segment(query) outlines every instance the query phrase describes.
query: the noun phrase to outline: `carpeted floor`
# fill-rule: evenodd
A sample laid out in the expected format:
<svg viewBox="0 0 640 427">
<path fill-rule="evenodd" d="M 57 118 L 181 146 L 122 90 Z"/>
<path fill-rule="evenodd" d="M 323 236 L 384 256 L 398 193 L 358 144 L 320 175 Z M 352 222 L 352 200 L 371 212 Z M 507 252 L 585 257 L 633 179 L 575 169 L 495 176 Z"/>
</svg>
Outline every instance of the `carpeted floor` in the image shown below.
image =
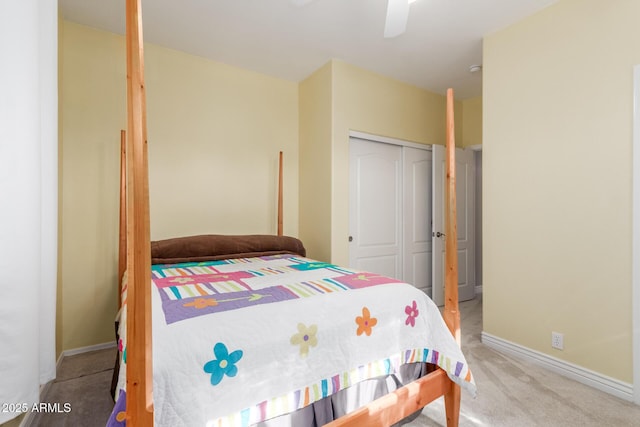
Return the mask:
<svg viewBox="0 0 640 427">
<path fill-rule="evenodd" d="M 481 297 L 461 304 L 463 340 L 463 349 L 474 374 L 478 388 L 478 396 L 475 400 L 463 392 L 462 396 L 460 426 L 465 427 L 476 426 L 489 427 L 564 426 L 640 426 L 640 407 L 560 376 L 535 365 L 497 353 L 480 343 L 480 335 L 482 328 L 482 304 Z M 55 427 L 70 426 L 104 426 L 113 404 L 109 393 L 115 348 L 68 357 L 63 360 L 57 378 L 50 386 L 44 399 L 48 402 L 71 404 L 71 412 L 39 414 L 32 418 L 31 426 Z M 424 409 L 421 415 L 407 426 L 412 427 L 445 426 L 443 401 L 439 399 Z"/>
<path fill-rule="evenodd" d="M 113 407 L 113 401 L 110 394 L 110 388 L 116 355 L 116 348 L 85 353 L 64 358 L 61 363 L 55 381 L 51 383 L 42 401 L 60 404 L 60 412 L 44 413 L 33 414 L 29 426 L 54 427 L 104 427 Z M 69 403 L 70 411 L 65 413 L 64 403 Z"/>
<path fill-rule="evenodd" d="M 489 427 L 568 426 L 592 427 L 627 426 L 640 426 L 640 407 L 564 377 L 531 363 L 496 352 L 480 342 L 482 327 L 482 304 L 481 297 L 461 304 L 462 344 L 465 355 L 474 375 L 479 395 L 474 399 L 463 391 L 462 396 L 460 422 L 460 427 L 483 426 Z M 406 426 L 412 427 L 445 426 L 446 422 L 442 397 L 425 408 L 419 418 Z"/>
</svg>

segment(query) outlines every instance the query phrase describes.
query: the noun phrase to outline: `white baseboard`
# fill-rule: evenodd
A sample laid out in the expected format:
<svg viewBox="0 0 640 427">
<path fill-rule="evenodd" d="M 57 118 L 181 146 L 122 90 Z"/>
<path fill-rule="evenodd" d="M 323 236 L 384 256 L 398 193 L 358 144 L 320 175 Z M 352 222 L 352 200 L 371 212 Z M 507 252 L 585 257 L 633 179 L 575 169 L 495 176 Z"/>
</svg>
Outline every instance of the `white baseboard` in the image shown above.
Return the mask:
<svg viewBox="0 0 640 427">
<path fill-rule="evenodd" d="M 633 385 L 601 374 L 528 348 L 492 335 L 482 331 L 481 337 L 481 341 L 489 347 L 506 354 L 521 358 L 581 383 L 628 401 L 633 401 Z"/>
<path fill-rule="evenodd" d="M 117 344 L 116 341 L 109 342 L 83 347 L 67 350 L 63 351 L 61 355 L 65 357 L 79 354 L 94 351 L 112 348 L 115 348 Z"/>
<path fill-rule="evenodd" d="M 108 342 L 94 345 L 77 348 L 63 351 L 58 358 L 56 364 L 56 373 L 60 366 L 60 365 L 64 357 L 76 355 L 88 352 L 106 349 L 115 348 L 118 344 L 114 341 Z"/>
</svg>

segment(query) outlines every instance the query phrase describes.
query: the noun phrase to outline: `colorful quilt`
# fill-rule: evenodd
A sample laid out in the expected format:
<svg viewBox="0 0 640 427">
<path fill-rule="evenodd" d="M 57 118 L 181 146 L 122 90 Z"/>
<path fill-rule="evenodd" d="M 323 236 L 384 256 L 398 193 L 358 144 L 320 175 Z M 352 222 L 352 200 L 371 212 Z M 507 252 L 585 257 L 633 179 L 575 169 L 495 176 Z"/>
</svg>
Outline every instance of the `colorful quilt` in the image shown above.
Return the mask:
<svg viewBox="0 0 640 427">
<path fill-rule="evenodd" d="M 438 309 L 423 292 L 410 285 L 378 275 L 353 270 L 292 255 L 152 266 L 154 402 L 156 426 L 204 425 L 211 426 L 245 426 L 293 411 L 366 379 L 396 373 L 402 364 L 413 362 L 429 362 L 441 366 L 454 381 L 475 395 L 475 384 L 463 355 L 445 325 Z M 123 425 L 125 369 L 121 367 L 119 385 L 121 391 L 109 425 Z M 120 337 L 122 366 L 126 366 L 126 310 L 122 310 Z"/>
</svg>

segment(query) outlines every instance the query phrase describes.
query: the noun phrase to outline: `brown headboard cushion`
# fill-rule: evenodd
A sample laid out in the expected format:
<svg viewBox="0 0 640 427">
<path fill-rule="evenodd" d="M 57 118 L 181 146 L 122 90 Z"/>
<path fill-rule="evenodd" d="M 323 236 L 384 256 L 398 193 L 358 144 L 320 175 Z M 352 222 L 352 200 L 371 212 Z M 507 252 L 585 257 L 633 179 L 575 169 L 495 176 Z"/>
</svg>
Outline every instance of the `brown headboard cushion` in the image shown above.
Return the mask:
<svg viewBox="0 0 640 427">
<path fill-rule="evenodd" d="M 301 241 L 295 238 L 286 236 L 262 235 L 199 235 L 154 241 L 151 242 L 151 250 L 152 264 L 170 264 L 186 262 L 199 262 L 231 258 L 240 258 L 291 253 L 306 257 L 306 251 Z"/>
</svg>

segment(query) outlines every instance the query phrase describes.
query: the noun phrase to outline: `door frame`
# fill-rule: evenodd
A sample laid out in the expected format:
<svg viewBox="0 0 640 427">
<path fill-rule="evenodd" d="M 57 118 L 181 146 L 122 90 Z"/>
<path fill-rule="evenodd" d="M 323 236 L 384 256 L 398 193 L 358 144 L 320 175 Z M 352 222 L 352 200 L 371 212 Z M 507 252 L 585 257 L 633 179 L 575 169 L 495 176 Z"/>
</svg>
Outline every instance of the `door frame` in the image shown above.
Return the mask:
<svg viewBox="0 0 640 427">
<path fill-rule="evenodd" d="M 434 144 L 427 144 L 417 143 L 409 141 L 367 133 L 359 131 L 349 130 L 349 139 L 356 138 L 376 142 L 402 146 L 425 150 L 432 152 L 432 155 L 435 155 Z M 477 146 L 465 147 L 456 147 L 456 149 L 468 149 L 472 151 L 477 151 L 482 149 L 482 145 L 475 145 Z M 435 302 L 434 295 L 434 283 L 432 283 L 431 290 L 431 297 Z M 433 276 L 433 271 L 436 267 L 432 261 L 432 278 Z M 432 249 L 432 258 L 435 251 L 435 243 Z M 474 241 L 477 236 L 477 231 L 474 230 Z M 477 274 L 477 265 L 474 269 L 474 274 Z M 435 178 L 432 181 L 432 186 L 435 185 Z M 474 283 L 474 291 L 477 296 L 476 288 Z M 475 193 L 476 189 L 475 187 L 471 190 Z M 431 218 L 435 222 L 435 216 Z M 475 255 L 475 248 L 472 249 Z M 477 206 L 473 206 L 474 211 Z M 474 223 L 473 225 L 475 229 L 476 224 Z M 435 173 L 435 167 L 432 173 Z M 349 252 L 349 260 L 351 256 Z M 474 257 L 474 265 L 476 261 Z M 477 279 L 476 277 L 475 283 L 477 283 Z"/>
<path fill-rule="evenodd" d="M 369 140 L 373 142 L 385 143 L 389 144 L 409 147 L 431 151 L 432 151 L 432 144 L 425 144 L 403 140 L 394 138 L 371 134 L 359 131 L 349 130 L 349 138 L 357 138 L 362 139 Z"/>
<path fill-rule="evenodd" d="M 632 150 L 633 154 L 632 167 L 632 276 L 632 343 L 633 349 L 632 353 L 633 361 L 633 399 L 634 403 L 640 405 L 640 64 L 633 67 L 633 139 Z"/>
<path fill-rule="evenodd" d="M 408 141 L 395 138 L 382 136 L 363 132 L 350 130 L 349 133 L 349 142 L 353 138 L 369 141 L 376 143 L 380 143 L 402 147 L 405 147 L 423 150 L 433 153 L 433 144 L 425 144 Z M 401 262 L 401 268 L 404 273 L 404 265 L 405 261 L 404 257 L 406 248 L 405 247 L 405 228 L 403 223 L 401 232 L 402 240 L 401 251 L 402 255 Z M 352 262 L 351 246 L 349 246 L 349 251 L 348 256 L 349 262 L 349 266 L 351 266 Z M 349 230 L 351 233 L 351 211 L 349 214 Z M 349 191 L 349 206 L 351 206 L 351 191 Z M 351 161 L 351 153 L 349 153 L 349 164 Z M 349 180 L 351 180 L 351 172 L 349 172 Z M 401 180 L 405 179 L 404 174 Z"/>
</svg>

